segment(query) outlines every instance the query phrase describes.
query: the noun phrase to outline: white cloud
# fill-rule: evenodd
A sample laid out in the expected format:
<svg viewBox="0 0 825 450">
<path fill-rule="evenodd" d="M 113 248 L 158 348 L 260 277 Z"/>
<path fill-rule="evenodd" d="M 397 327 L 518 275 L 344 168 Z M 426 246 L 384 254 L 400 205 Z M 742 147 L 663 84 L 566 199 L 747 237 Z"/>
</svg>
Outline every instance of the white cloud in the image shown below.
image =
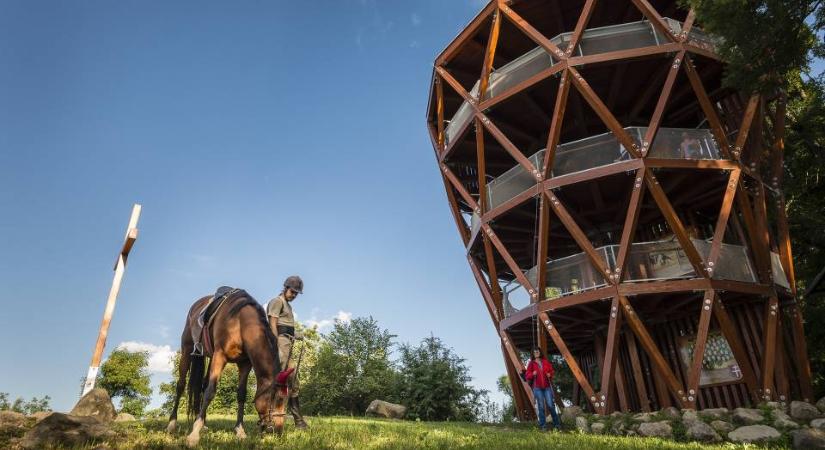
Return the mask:
<svg viewBox="0 0 825 450">
<path fill-rule="evenodd" d="M 144 352 L 148 353 L 148 370 L 152 373 L 171 373 L 173 369 L 173 364 L 172 359 L 175 353 L 169 345 L 158 345 L 137 341 L 126 341 L 118 345 L 117 348 L 126 350 L 132 352 Z"/>
<path fill-rule="evenodd" d="M 411 22 L 413 26 L 418 26 L 420 25 L 422 21 L 420 15 L 417 13 L 412 13 L 411 18 Z"/>
<path fill-rule="evenodd" d="M 352 313 L 340 310 L 338 312 L 335 316 L 328 318 L 318 319 L 313 309 L 313 318 L 303 322 L 304 325 L 310 328 L 316 327 L 320 332 L 333 326 L 336 321 L 339 321 L 343 323 L 349 323 L 352 318 Z"/>
</svg>

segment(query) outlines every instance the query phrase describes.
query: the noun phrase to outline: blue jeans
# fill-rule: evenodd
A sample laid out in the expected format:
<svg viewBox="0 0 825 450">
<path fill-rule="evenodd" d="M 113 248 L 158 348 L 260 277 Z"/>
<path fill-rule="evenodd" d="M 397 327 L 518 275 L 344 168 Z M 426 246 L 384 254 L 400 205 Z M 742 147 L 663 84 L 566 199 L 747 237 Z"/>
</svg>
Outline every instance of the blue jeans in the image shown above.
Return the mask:
<svg viewBox="0 0 825 450">
<path fill-rule="evenodd" d="M 546 420 L 545 405 L 550 411 L 555 428 L 560 429 L 560 420 L 556 411 L 554 400 L 554 394 L 551 388 L 541 388 L 533 387 L 532 389 L 536 401 L 536 405 L 538 412 L 538 418 L 540 429 L 546 429 Z"/>
</svg>

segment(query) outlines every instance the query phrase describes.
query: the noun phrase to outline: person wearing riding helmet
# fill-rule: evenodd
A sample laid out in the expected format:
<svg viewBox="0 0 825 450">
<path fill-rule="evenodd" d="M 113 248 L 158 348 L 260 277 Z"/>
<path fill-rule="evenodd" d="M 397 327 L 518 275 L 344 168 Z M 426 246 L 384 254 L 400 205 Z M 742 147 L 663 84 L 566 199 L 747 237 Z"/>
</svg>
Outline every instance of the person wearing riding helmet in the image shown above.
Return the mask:
<svg viewBox="0 0 825 450">
<path fill-rule="evenodd" d="M 554 403 L 554 393 L 552 387 L 552 380 L 554 375 L 554 371 L 552 366 L 548 359 L 544 356 L 540 348 L 533 348 L 531 355 L 531 359 L 527 366 L 525 377 L 532 388 L 536 403 L 538 414 L 538 423 L 541 430 L 546 430 L 546 418 L 545 407 L 550 410 L 555 429 L 559 431 L 561 424 Z"/>
<path fill-rule="evenodd" d="M 300 332 L 296 332 L 294 315 L 291 304 L 303 290 L 303 282 L 299 276 L 290 276 L 285 280 L 282 291 L 279 296 L 271 300 L 268 304 L 266 310 L 271 329 L 277 338 L 278 353 L 282 371 L 290 367 L 295 367 L 295 363 L 290 358 L 295 340 L 302 340 L 303 336 Z M 299 385 L 296 370 L 288 379 L 289 391 L 288 411 L 293 417 L 296 428 L 305 429 L 307 425 L 300 412 L 300 405 L 298 397 L 299 391 Z"/>
</svg>

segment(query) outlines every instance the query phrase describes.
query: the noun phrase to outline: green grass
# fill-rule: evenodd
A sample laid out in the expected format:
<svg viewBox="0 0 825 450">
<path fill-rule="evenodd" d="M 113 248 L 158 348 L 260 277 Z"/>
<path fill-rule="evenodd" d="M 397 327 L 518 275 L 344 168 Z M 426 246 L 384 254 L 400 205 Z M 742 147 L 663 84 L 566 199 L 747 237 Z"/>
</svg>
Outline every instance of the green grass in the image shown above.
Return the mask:
<svg viewBox="0 0 825 450">
<path fill-rule="evenodd" d="M 464 423 L 436 423 L 341 417 L 309 418 L 310 431 L 298 431 L 288 424 L 283 436 L 261 435 L 257 432 L 256 418 L 248 417 L 245 426 L 248 437 L 245 441 L 239 441 L 232 430 L 234 421 L 230 418 L 212 416 L 208 422 L 209 431 L 202 433 L 200 449 L 419 449 L 569 449 L 580 448 L 588 450 L 611 449 L 717 449 L 758 448 L 728 444 L 711 446 L 694 443 L 683 443 L 651 438 L 584 435 L 573 432 L 555 433 L 539 432 L 534 425 L 488 425 Z M 151 421 L 115 424 L 119 439 L 104 443 L 115 449 L 185 449 L 185 437 L 190 425 L 183 420 L 176 435 L 165 434 L 165 421 Z M 93 449 L 99 444 L 80 447 L 77 449 Z"/>
</svg>

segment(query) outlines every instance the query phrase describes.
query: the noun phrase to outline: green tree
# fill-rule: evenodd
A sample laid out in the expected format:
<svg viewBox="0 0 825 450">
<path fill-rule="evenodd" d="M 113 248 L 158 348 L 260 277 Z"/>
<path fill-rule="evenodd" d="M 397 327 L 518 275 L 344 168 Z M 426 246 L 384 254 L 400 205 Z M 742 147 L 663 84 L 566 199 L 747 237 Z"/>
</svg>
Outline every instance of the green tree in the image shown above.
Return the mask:
<svg viewBox="0 0 825 450">
<path fill-rule="evenodd" d="M 458 356 L 437 337 L 431 336 L 423 340 L 418 346 L 402 345 L 400 349 L 400 376 L 398 394 L 400 399 L 408 408 L 408 417 L 413 419 L 432 420 L 451 420 L 474 421 L 480 418 L 483 402 L 487 392 L 472 387 L 468 368 L 464 359 Z"/>
<path fill-rule="evenodd" d="M 509 378 L 506 374 L 500 376 L 497 380 L 497 390 L 505 395 L 505 400 L 502 406 L 501 417 L 501 421 L 507 423 L 512 422 L 516 416 L 516 412 L 513 392 L 512 387 L 510 383 Z"/>
<path fill-rule="evenodd" d="M 101 365 L 99 378 L 97 383 L 99 387 L 106 389 L 111 397 L 120 399 L 121 410 L 138 417 L 142 416 L 145 408 L 149 403 L 152 390 L 150 386 L 150 377 L 148 371 L 148 352 L 133 352 L 119 348 L 113 351 L 105 362 Z"/>
<path fill-rule="evenodd" d="M 349 322 L 336 321 L 332 330 L 321 342 L 317 352 L 317 358 L 302 388 L 302 398 L 307 412 L 319 414 L 363 414 L 370 402 L 378 398 L 391 398 L 395 373 L 389 358 L 394 336 L 384 329 L 380 328 L 373 318 L 356 318 Z"/>
<path fill-rule="evenodd" d="M 13 402 L 9 402 L 9 393 L 0 392 L 0 410 L 9 410 L 27 415 L 43 411 L 50 411 L 50 397 L 47 395 L 42 398 L 32 397 L 32 400 L 26 401 L 21 397 L 16 398 Z"/>
<path fill-rule="evenodd" d="M 682 0 L 682 4 L 695 8 L 698 23 L 707 31 L 723 39 L 717 47 L 720 54 L 729 64 L 725 74 L 725 84 L 739 88 L 743 92 L 767 92 L 786 85 L 788 80 L 798 75 L 800 71 L 807 69 L 812 57 L 823 56 L 823 42 L 817 38 L 817 32 L 822 30 L 823 20 L 823 6 L 821 1 L 791 0 Z"/>
</svg>

